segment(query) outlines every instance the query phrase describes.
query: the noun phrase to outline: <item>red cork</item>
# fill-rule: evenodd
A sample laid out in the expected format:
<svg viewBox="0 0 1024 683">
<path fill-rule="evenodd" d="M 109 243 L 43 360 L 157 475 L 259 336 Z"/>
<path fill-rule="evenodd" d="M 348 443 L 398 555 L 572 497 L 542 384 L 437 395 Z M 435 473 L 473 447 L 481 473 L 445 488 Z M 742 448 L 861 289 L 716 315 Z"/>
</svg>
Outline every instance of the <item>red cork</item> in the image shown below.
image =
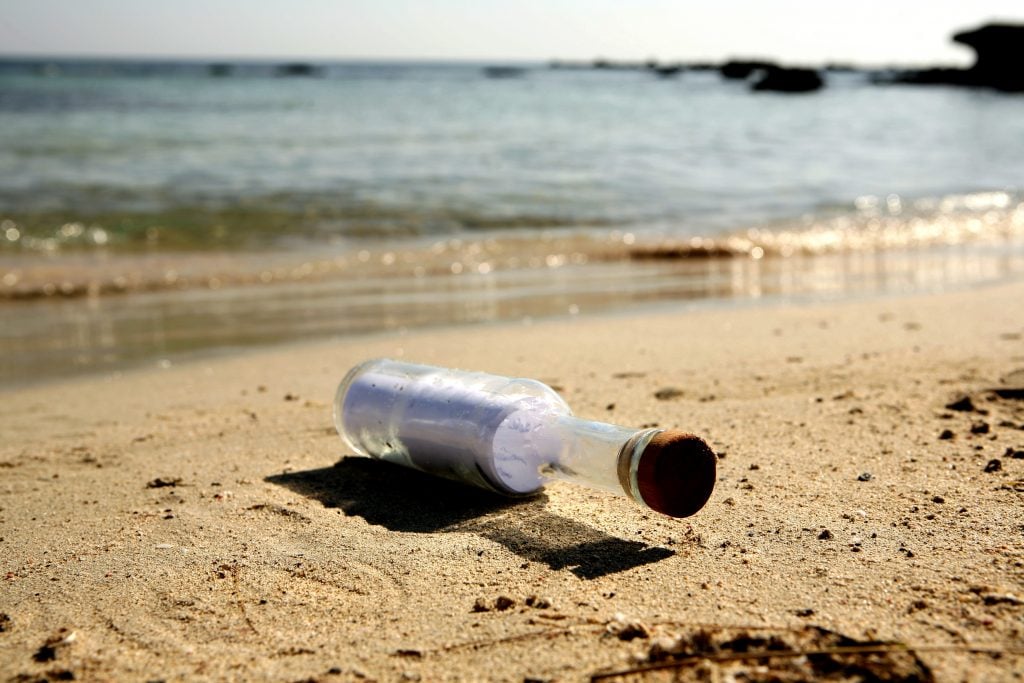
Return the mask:
<svg viewBox="0 0 1024 683">
<path fill-rule="evenodd" d="M 698 436 L 677 430 L 666 430 L 655 435 L 641 453 L 637 467 L 636 480 L 639 493 L 646 505 L 656 511 L 674 517 L 688 517 L 699 511 L 709 499 L 715 485 L 717 458 L 706 442 Z"/>
</svg>

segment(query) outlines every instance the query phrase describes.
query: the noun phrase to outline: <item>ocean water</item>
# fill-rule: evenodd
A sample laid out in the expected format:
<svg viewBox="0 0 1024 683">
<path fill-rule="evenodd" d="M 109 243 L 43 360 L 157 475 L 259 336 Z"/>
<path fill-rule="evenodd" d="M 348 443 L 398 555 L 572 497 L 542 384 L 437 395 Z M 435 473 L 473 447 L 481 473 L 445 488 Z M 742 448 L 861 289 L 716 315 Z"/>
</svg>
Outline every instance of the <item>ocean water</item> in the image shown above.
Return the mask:
<svg viewBox="0 0 1024 683">
<path fill-rule="evenodd" d="M 1024 218 L 1024 97 L 958 88 L 871 85 L 862 73 L 829 74 L 826 89 L 807 96 L 750 92 L 746 84 L 699 71 L 663 79 L 645 71 L 561 70 L 526 64 L 514 77 L 490 78 L 482 64 L 324 63 L 313 76 L 285 77 L 270 63 L 7 61 L 0 62 L 0 310 L 8 322 L 0 336 L 0 378 L 152 359 L 188 349 L 265 343 L 309 334 L 287 314 L 313 301 L 316 335 L 345 334 L 419 325 L 607 309 L 647 301 L 775 293 L 888 290 L 892 281 L 940 286 L 1019 275 Z M 805 260 L 817 254 L 834 272 L 868 274 L 836 281 Z M 865 252 L 885 255 L 860 268 Z M 788 291 L 779 282 L 806 283 Z"/>
</svg>

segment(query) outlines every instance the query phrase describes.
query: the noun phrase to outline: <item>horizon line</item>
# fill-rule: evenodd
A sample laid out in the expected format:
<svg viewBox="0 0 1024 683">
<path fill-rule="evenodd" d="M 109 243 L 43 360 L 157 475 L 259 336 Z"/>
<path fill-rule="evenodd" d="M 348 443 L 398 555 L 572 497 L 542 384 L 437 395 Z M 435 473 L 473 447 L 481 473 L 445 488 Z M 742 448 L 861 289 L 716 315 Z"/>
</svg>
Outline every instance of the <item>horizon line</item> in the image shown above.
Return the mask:
<svg viewBox="0 0 1024 683">
<path fill-rule="evenodd" d="M 662 58 L 649 55 L 641 58 L 617 58 L 601 55 L 586 57 L 553 57 L 449 56 L 314 56 L 292 55 L 210 55 L 54 52 L 7 53 L 0 50 L 0 60 L 60 60 L 77 61 L 100 60 L 149 62 L 246 63 L 274 62 L 331 63 L 357 62 L 366 63 L 415 63 L 474 64 L 499 62 L 522 64 L 550 65 L 556 63 L 587 66 L 602 61 L 613 65 L 654 63 L 659 65 L 722 64 L 732 61 L 764 61 L 786 66 L 817 66 L 822 69 L 832 65 L 848 66 L 856 69 L 899 68 L 956 68 L 964 65 L 952 61 L 942 62 L 924 60 L 909 62 L 860 61 L 851 59 L 829 58 L 818 60 L 790 60 L 762 55 L 736 54 L 719 58 L 704 57 L 674 58 Z"/>
</svg>

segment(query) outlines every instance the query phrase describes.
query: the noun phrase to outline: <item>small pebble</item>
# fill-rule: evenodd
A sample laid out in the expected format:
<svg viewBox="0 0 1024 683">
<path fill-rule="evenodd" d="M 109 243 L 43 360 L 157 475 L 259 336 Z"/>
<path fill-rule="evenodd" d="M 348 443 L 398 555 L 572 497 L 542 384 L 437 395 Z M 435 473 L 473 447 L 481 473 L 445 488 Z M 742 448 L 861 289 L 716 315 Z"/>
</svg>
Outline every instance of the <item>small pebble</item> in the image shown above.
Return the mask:
<svg viewBox="0 0 1024 683">
<path fill-rule="evenodd" d="M 873 480 L 873 475 L 869 472 L 862 472 L 857 478 L 858 481 L 865 482 Z"/>
<path fill-rule="evenodd" d="M 532 595 L 526 598 L 525 603 L 528 606 L 538 609 L 548 609 L 553 605 L 549 598 Z"/>
<path fill-rule="evenodd" d="M 817 537 L 820 540 L 830 540 L 834 537 L 830 530 L 826 529 L 821 531 Z"/>
<path fill-rule="evenodd" d="M 949 429 L 945 429 L 939 435 L 938 439 L 943 440 L 948 440 L 953 439 L 955 435 L 953 431 Z"/>
<path fill-rule="evenodd" d="M 988 423 L 984 422 L 973 423 L 970 430 L 972 434 L 985 434 L 989 433 L 990 428 Z"/>
<path fill-rule="evenodd" d="M 495 601 L 495 609 L 500 611 L 504 611 L 510 608 L 516 604 L 515 600 L 509 597 L 505 596 L 499 596 Z"/>
<path fill-rule="evenodd" d="M 991 459 L 986 465 L 984 469 L 984 473 L 990 473 L 999 472 L 1002 468 L 1002 464 L 1001 460 L 997 459 Z"/>
<path fill-rule="evenodd" d="M 931 501 L 938 504 L 942 504 L 945 503 L 945 499 L 941 496 L 937 495 L 932 497 Z"/>
<path fill-rule="evenodd" d="M 681 389 L 674 387 L 666 387 L 657 390 L 654 394 L 654 397 L 659 400 L 670 400 L 681 397 L 685 393 Z"/>
</svg>

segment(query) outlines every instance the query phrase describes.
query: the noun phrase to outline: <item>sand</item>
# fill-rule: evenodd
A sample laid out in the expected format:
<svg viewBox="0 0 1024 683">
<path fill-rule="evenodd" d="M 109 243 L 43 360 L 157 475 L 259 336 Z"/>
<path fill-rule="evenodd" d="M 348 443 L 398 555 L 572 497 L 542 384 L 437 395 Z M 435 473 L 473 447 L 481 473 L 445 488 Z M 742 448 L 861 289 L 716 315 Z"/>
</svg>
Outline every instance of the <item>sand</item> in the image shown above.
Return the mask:
<svg viewBox="0 0 1024 683">
<path fill-rule="evenodd" d="M 445 680 L 572 681 L 659 664 L 666 668 L 596 680 L 724 680 L 736 673 L 760 680 L 875 674 L 894 680 L 1015 680 L 1024 672 L 1024 402 L 1024 350 L 1024 283 L 1012 283 L 961 291 L 854 301 L 692 308 L 306 344 L 4 391 L 0 429 L 0 678 L 14 680 Z M 610 494 L 559 483 L 534 500 L 511 502 L 368 459 L 348 457 L 330 422 L 332 393 L 347 367 L 376 355 L 539 378 L 557 387 L 579 415 L 625 424 L 682 428 L 702 434 L 721 456 L 717 488 L 706 508 L 688 520 L 666 518 Z M 750 656 L 768 647 L 776 656 Z"/>
</svg>

